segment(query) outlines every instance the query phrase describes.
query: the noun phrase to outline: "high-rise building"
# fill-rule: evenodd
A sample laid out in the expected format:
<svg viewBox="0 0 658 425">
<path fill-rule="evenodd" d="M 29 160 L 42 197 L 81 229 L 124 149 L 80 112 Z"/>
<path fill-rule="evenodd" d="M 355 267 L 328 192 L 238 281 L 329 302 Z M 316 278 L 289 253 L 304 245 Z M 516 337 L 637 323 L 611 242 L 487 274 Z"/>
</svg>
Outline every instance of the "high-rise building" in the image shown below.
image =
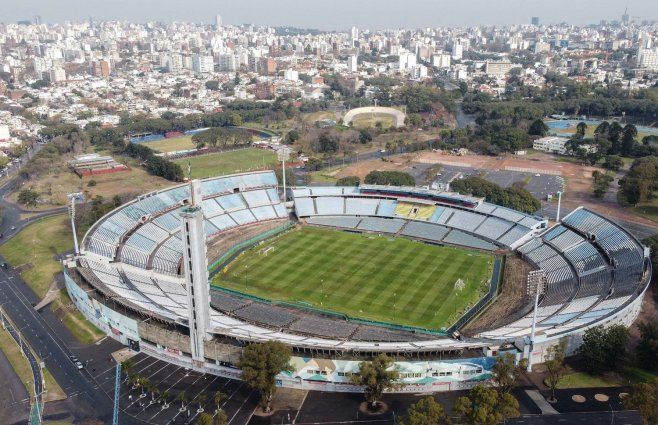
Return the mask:
<svg viewBox="0 0 658 425">
<path fill-rule="evenodd" d="M 645 49 L 641 48 L 637 52 L 637 67 L 650 70 L 658 70 L 658 48 L 650 48 Z"/>
<path fill-rule="evenodd" d="M 298 71 L 289 68 L 284 72 L 284 76 L 285 80 L 292 81 L 297 81 L 299 76 Z"/>
<path fill-rule="evenodd" d="M 417 61 L 416 60 L 416 56 L 414 53 L 408 52 L 400 52 L 399 57 L 399 69 L 405 71 L 403 70 L 408 70 L 416 66 Z"/>
<path fill-rule="evenodd" d="M 105 78 L 109 77 L 111 73 L 111 69 L 110 62 L 104 59 L 92 62 L 92 74 L 97 77 Z"/>
<path fill-rule="evenodd" d="M 214 71 L 214 63 L 213 56 L 209 55 L 197 55 L 192 56 L 192 70 L 196 73 L 210 73 Z"/>
<path fill-rule="evenodd" d="M 439 68 L 446 69 L 444 68 L 449 68 L 451 64 L 451 58 L 449 54 L 442 53 L 440 54 L 434 54 L 432 57 L 432 65 Z"/>
<path fill-rule="evenodd" d="M 452 46 L 452 59 L 455 60 L 459 60 L 462 58 L 463 54 L 463 45 L 461 39 L 457 39 L 453 41 Z"/>
<path fill-rule="evenodd" d="M 354 46 L 356 42 L 359 38 L 359 30 L 358 28 L 353 26 L 350 30 L 350 41 L 352 46 Z"/>
<path fill-rule="evenodd" d="M 539 17 L 535 16 L 531 18 L 531 24 L 535 26 L 538 26 L 539 24 Z"/>
<path fill-rule="evenodd" d="M 348 57 L 347 65 L 348 71 L 349 72 L 357 72 L 358 68 L 358 59 L 357 55 L 352 55 Z"/>
<path fill-rule="evenodd" d="M 222 17 L 220 14 L 217 14 L 215 17 L 215 28 L 217 29 L 221 28 L 223 24 Z"/>
<path fill-rule="evenodd" d="M 63 82 L 66 81 L 66 73 L 64 69 L 59 67 L 50 70 L 48 75 L 50 82 L 55 83 Z"/>
<path fill-rule="evenodd" d="M 237 61 L 235 55 L 232 53 L 228 53 L 219 55 L 219 71 L 232 72 L 237 70 Z"/>
</svg>

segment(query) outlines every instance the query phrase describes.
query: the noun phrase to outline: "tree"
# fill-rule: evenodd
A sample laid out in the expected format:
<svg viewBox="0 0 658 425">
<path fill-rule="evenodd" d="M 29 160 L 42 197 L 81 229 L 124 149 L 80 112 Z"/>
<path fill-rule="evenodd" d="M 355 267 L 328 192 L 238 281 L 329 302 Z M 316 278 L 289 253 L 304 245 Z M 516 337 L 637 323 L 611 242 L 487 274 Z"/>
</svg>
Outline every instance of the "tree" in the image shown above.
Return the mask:
<svg viewBox="0 0 658 425">
<path fill-rule="evenodd" d="M 523 359 L 517 363 L 514 355 L 510 353 L 505 353 L 504 355 L 497 357 L 492 369 L 492 380 L 494 387 L 502 394 L 510 393 L 517 384 L 519 379 L 527 367 L 527 360 Z"/>
<path fill-rule="evenodd" d="M 356 385 L 364 386 L 364 393 L 366 400 L 371 406 L 374 409 L 386 390 L 397 388 L 398 371 L 394 367 L 394 363 L 392 358 L 383 353 L 376 357 L 371 361 L 364 361 L 359 364 L 359 372 L 351 376 L 351 381 Z"/>
<path fill-rule="evenodd" d="M 220 409 L 219 410 L 216 414 L 213 419 L 213 425 L 228 425 L 228 417 L 224 410 Z"/>
<path fill-rule="evenodd" d="M 622 168 L 624 164 L 623 160 L 620 156 L 616 155 L 606 155 L 603 162 L 602 166 L 607 169 L 614 171 L 618 171 Z"/>
<path fill-rule="evenodd" d="M 333 137 L 327 132 L 323 132 L 319 137 L 317 143 L 317 152 L 337 152 L 339 149 L 339 144 L 337 138 Z"/>
<path fill-rule="evenodd" d="M 359 186 L 360 182 L 360 178 L 357 176 L 348 176 L 341 178 L 336 181 L 336 186 Z"/>
<path fill-rule="evenodd" d="M 367 184 L 389 185 L 394 186 L 411 186 L 415 185 L 415 180 L 413 176 L 406 172 L 394 171 L 381 171 L 375 170 L 368 173 L 363 181 Z"/>
<path fill-rule="evenodd" d="M 271 408 L 271 401 L 276 389 L 275 383 L 275 379 L 278 374 L 282 372 L 290 372 L 293 370 L 290 364 L 291 351 L 290 347 L 278 341 L 268 341 L 264 343 L 249 344 L 243 351 L 242 357 L 239 362 L 239 366 L 242 371 L 242 379 L 246 382 L 248 386 L 260 393 L 260 404 L 265 412 L 269 412 Z"/>
<path fill-rule="evenodd" d="M 559 382 L 559 381 L 566 371 L 566 367 L 564 364 L 564 360 L 567 340 L 561 339 L 558 344 L 550 347 L 547 351 L 545 358 L 544 366 L 546 367 L 547 375 L 547 383 L 551 390 L 550 402 L 556 402 L 555 391 Z"/>
<path fill-rule="evenodd" d="M 219 90 L 219 81 L 215 80 L 208 80 L 210 81 L 206 81 L 205 85 L 206 89 L 213 91 L 215 91 Z"/>
<path fill-rule="evenodd" d="M 38 202 L 40 197 L 39 193 L 31 189 L 24 189 L 19 192 L 17 199 L 18 203 L 23 204 L 29 206 L 36 206 Z"/>
<path fill-rule="evenodd" d="M 624 360 L 626 356 L 626 348 L 629 338 L 629 333 L 626 327 L 622 325 L 614 325 L 608 328 L 601 326 L 588 329 L 583 336 L 583 343 L 577 351 L 581 358 L 584 369 L 589 372 L 595 374 L 599 374 L 605 371 L 613 370 L 617 370 Z"/>
<path fill-rule="evenodd" d="M 528 130 L 528 134 L 533 135 L 544 137 L 548 133 L 549 129 L 542 119 L 537 119 L 531 123 Z"/>
<path fill-rule="evenodd" d="M 185 393 L 183 392 L 182 392 L 177 395 L 176 400 L 180 401 L 181 403 L 181 409 L 185 408 L 185 405 L 188 401 L 188 399 Z"/>
<path fill-rule="evenodd" d="M 631 155 L 634 147 L 635 147 L 637 134 L 638 134 L 637 129 L 633 124 L 627 124 L 624 128 L 622 134 L 621 149 L 621 153 L 627 156 Z"/>
<path fill-rule="evenodd" d="M 226 394 L 225 394 L 220 391 L 216 391 L 213 396 L 213 401 L 216 407 L 216 412 L 218 412 L 221 410 L 221 406 L 222 402 L 227 398 Z"/>
<path fill-rule="evenodd" d="M 445 412 L 442 405 L 436 402 L 435 398 L 428 396 L 411 405 L 407 411 L 405 416 L 400 419 L 400 425 L 449 425 L 452 423 L 449 417 Z"/>
<path fill-rule="evenodd" d="M 198 417 L 195 422 L 195 425 L 213 425 L 213 418 L 210 414 L 203 412 Z"/>
<path fill-rule="evenodd" d="M 472 425 L 495 425 L 509 418 L 517 417 L 520 415 L 518 402 L 512 394 L 500 394 L 493 388 L 478 385 L 469 392 L 467 397 L 459 397 L 456 401 L 453 411 L 462 419 L 465 424 Z"/>
<path fill-rule="evenodd" d="M 654 320 L 652 320 L 645 322 L 639 322 L 638 327 L 641 336 L 640 341 L 636 349 L 636 353 L 639 363 L 645 368 L 649 370 L 656 371 L 658 370 L 658 321 Z"/>
<path fill-rule="evenodd" d="M 581 121 L 577 125 L 575 134 L 577 138 L 582 139 L 584 138 L 586 133 L 587 127 L 588 127 L 586 123 Z"/>
<path fill-rule="evenodd" d="M 652 381 L 638 384 L 634 386 L 631 394 L 623 400 L 624 407 L 628 409 L 635 409 L 639 410 L 645 424 L 652 425 L 658 424 L 658 377 Z"/>
<path fill-rule="evenodd" d="M 290 145 L 291 145 L 298 141 L 300 137 L 300 134 L 297 130 L 293 129 L 287 133 L 285 138 L 284 140 L 285 144 Z"/>
<path fill-rule="evenodd" d="M 372 134 L 369 130 L 365 129 L 361 129 L 359 132 L 359 142 L 362 144 L 366 144 L 372 141 L 373 137 L 372 138 Z"/>
</svg>

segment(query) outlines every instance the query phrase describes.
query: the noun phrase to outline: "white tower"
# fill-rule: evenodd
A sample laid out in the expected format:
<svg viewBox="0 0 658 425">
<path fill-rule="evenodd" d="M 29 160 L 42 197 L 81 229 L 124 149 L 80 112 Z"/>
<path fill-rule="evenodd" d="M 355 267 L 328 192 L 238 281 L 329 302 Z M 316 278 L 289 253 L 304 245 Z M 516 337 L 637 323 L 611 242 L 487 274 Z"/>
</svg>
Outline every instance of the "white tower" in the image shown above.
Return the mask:
<svg viewBox="0 0 658 425">
<path fill-rule="evenodd" d="M 188 304 L 188 317 L 190 336 L 190 351 L 194 362 L 204 363 L 204 341 L 209 340 L 210 336 L 208 332 L 210 319 L 209 310 L 210 301 L 204 223 L 202 204 L 201 182 L 197 179 L 190 182 L 191 200 L 190 204 L 181 210 L 181 232 L 184 255 L 183 255 Z"/>
</svg>

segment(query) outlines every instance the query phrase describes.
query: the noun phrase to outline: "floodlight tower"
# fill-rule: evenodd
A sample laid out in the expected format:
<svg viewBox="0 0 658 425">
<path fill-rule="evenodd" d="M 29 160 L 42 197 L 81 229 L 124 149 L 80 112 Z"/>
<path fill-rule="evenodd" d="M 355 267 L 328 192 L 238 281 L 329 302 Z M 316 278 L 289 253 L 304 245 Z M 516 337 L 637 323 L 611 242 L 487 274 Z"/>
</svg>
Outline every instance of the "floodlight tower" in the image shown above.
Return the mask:
<svg viewBox="0 0 658 425">
<path fill-rule="evenodd" d="M 208 332 L 210 321 L 209 307 L 210 301 L 203 212 L 202 207 L 202 199 L 201 182 L 195 179 L 189 183 L 191 196 L 189 205 L 180 211 L 184 267 L 188 306 L 188 322 L 190 334 L 190 350 L 194 364 L 202 367 L 204 360 L 204 342 L 211 338 Z"/>
<path fill-rule="evenodd" d="M 562 191 L 558 191 L 557 193 L 558 197 L 558 202 L 556 214 L 556 223 L 560 223 L 560 213 L 561 205 Z"/>
<path fill-rule="evenodd" d="M 282 162 L 282 171 L 283 193 L 284 204 L 287 200 L 286 193 L 286 172 L 285 163 L 289 158 L 291 151 L 290 147 L 285 146 L 280 148 L 277 153 L 278 160 Z"/>
<path fill-rule="evenodd" d="M 74 240 L 74 254 L 77 255 L 79 254 L 79 248 L 76 229 L 75 224 L 75 205 L 77 201 L 84 201 L 84 195 L 81 193 L 68 193 L 67 197 L 70 203 L 68 206 L 68 210 L 70 217 L 73 238 Z"/>
<path fill-rule="evenodd" d="M 532 323 L 530 338 L 530 346 L 527 365 L 527 371 L 531 373 L 532 367 L 532 353 L 534 349 L 535 336 L 537 313 L 538 304 L 539 300 L 539 296 L 545 292 L 546 284 L 545 271 L 540 269 L 540 270 L 531 271 L 528 275 L 526 291 L 528 295 L 535 295 Z"/>
</svg>

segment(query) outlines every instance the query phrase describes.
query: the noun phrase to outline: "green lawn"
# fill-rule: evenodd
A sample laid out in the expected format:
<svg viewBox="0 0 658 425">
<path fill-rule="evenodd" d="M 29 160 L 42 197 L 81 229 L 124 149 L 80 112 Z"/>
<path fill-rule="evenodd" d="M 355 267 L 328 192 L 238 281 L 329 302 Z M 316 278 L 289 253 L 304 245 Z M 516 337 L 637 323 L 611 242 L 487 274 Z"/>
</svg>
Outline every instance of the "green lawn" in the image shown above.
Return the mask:
<svg viewBox="0 0 658 425">
<path fill-rule="evenodd" d="M 576 388 L 607 387 L 618 386 L 622 384 L 616 380 L 608 379 L 603 377 L 591 375 L 583 372 L 573 372 L 565 375 L 559 381 L 557 388 L 563 389 Z"/>
<path fill-rule="evenodd" d="M 61 271 L 61 264 L 53 257 L 74 247 L 69 222 L 66 215 L 56 215 L 51 217 L 39 220 L 25 228 L 10 240 L 0 247 L 0 254 L 15 268 L 22 268 L 22 277 L 38 296 L 43 297 L 46 293 L 55 275 Z"/>
<path fill-rule="evenodd" d="M 57 273 L 61 272 L 62 267 L 56 256 L 73 248 L 72 234 L 69 220 L 66 215 L 62 214 L 39 220 L 21 230 L 17 235 L 0 247 L 0 254 L 14 267 L 22 270 L 21 275 L 23 279 L 39 297 L 43 297 L 47 292 Z M 50 306 L 54 310 L 62 310 L 61 319 L 81 343 L 93 343 L 105 334 L 83 318 L 82 314 L 75 309 L 71 309 L 69 305 L 71 301 L 65 293 L 60 293 Z"/>
<path fill-rule="evenodd" d="M 355 234 L 333 230 L 305 227 L 278 236 L 247 251 L 231 263 L 214 278 L 212 284 L 269 299 L 303 303 L 360 318 L 432 329 L 447 327 L 480 298 L 488 288 L 493 260 L 492 255 L 450 247 L 438 247 L 402 238 Z M 465 287 L 460 290 L 454 289 L 457 279 L 465 281 Z"/>
<path fill-rule="evenodd" d="M 181 165 L 186 176 L 188 171 L 188 161 L 191 165 L 192 173 L 192 178 L 203 178 L 228 174 L 243 172 L 271 167 L 276 163 L 277 159 L 276 154 L 272 151 L 253 148 L 248 148 L 240 150 L 208 154 L 187 158 L 178 159 L 173 161 Z"/>
<path fill-rule="evenodd" d="M 150 142 L 145 142 L 144 145 L 150 148 L 160 152 L 171 152 L 175 151 L 193 149 L 197 147 L 192 141 L 192 136 L 182 136 L 180 137 L 171 138 Z"/>
</svg>

